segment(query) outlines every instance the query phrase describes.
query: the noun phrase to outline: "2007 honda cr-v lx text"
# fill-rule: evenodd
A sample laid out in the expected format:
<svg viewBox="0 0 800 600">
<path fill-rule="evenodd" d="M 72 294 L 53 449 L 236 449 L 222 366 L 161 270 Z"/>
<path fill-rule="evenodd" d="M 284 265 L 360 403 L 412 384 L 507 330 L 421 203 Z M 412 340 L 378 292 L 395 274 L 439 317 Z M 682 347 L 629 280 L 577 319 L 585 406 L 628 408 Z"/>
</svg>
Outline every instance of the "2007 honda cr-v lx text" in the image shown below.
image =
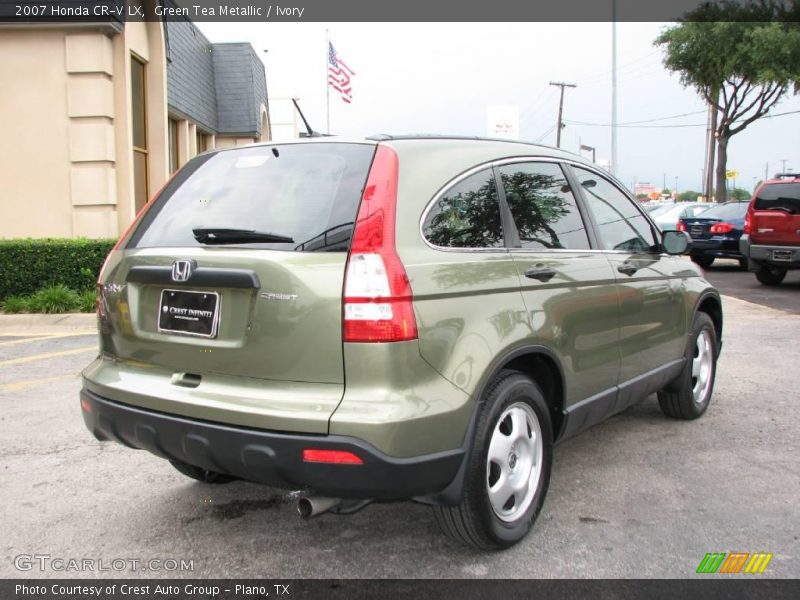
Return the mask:
<svg viewBox="0 0 800 600">
<path fill-rule="evenodd" d="M 207 152 L 188 162 L 143 210 L 109 256 L 98 281 L 100 355 L 83 371 L 82 414 L 92 434 L 167 458 L 182 474 L 211 484 L 238 478 L 304 492 L 299 508 L 306 516 L 330 509 L 348 512 L 371 500 L 413 499 L 431 505 L 444 533 L 479 548 L 508 547 L 523 538 L 540 512 L 548 486 L 554 445 L 657 391 L 662 411 L 678 420 L 700 417 L 710 402 L 721 343 L 722 311 L 718 293 L 683 255 L 690 243 L 684 232 L 661 232 L 615 179 L 577 156 L 550 148 L 513 142 L 454 138 L 377 136 L 365 139 L 320 138 Z"/>
</svg>

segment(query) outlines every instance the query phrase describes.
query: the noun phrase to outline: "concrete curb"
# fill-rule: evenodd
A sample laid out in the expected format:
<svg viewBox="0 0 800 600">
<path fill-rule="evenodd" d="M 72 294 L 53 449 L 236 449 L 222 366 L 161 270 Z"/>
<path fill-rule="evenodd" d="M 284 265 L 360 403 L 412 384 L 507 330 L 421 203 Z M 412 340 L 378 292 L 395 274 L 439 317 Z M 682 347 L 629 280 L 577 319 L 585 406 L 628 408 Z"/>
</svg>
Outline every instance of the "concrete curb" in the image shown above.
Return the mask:
<svg viewBox="0 0 800 600">
<path fill-rule="evenodd" d="M 66 313 L 64 314 L 0 314 L 0 335 L 18 335 L 79 332 L 91 333 L 96 331 L 96 315 L 92 313 Z"/>
</svg>

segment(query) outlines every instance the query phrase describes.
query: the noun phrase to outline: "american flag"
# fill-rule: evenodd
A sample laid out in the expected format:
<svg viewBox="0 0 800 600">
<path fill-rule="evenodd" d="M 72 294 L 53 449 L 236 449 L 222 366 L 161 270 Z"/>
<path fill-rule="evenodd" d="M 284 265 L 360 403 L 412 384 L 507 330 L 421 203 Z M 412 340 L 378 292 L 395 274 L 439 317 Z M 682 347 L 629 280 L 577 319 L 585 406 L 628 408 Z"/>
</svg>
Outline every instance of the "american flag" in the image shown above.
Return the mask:
<svg viewBox="0 0 800 600">
<path fill-rule="evenodd" d="M 339 58 L 333 46 L 329 41 L 328 60 L 328 84 L 341 94 L 342 100 L 346 103 L 351 103 L 352 99 L 351 77 L 356 74 Z"/>
</svg>

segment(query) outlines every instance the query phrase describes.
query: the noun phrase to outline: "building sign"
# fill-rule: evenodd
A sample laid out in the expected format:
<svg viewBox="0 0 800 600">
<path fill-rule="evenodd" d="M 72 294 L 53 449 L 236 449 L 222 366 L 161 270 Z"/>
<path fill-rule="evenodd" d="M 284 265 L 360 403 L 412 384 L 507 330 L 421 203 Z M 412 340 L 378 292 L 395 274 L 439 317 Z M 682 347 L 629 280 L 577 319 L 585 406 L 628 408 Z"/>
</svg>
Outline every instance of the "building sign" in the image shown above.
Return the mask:
<svg viewBox="0 0 800 600">
<path fill-rule="evenodd" d="M 519 140 L 519 107 L 508 105 L 496 105 L 487 107 L 487 136 L 493 138 L 498 138 L 515 140 Z"/>
</svg>

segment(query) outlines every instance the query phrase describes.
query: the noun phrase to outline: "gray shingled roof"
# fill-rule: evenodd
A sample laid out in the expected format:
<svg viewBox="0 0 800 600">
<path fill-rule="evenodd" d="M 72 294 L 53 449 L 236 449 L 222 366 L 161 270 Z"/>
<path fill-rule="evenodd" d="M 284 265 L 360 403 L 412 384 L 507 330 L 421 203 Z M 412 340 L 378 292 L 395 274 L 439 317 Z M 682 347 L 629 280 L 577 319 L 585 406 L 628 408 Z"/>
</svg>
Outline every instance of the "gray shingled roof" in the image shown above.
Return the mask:
<svg viewBox="0 0 800 600">
<path fill-rule="evenodd" d="M 187 20 L 170 20 L 165 23 L 168 52 L 167 94 L 169 111 L 199 124 L 202 129 L 215 134 L 257 137 L 261 135 L 260 105 L 267 106 L 266 80 L 263 64 L 249 43 L 235 43 L 211 44 L 193 23 Z"/>
</svg>

